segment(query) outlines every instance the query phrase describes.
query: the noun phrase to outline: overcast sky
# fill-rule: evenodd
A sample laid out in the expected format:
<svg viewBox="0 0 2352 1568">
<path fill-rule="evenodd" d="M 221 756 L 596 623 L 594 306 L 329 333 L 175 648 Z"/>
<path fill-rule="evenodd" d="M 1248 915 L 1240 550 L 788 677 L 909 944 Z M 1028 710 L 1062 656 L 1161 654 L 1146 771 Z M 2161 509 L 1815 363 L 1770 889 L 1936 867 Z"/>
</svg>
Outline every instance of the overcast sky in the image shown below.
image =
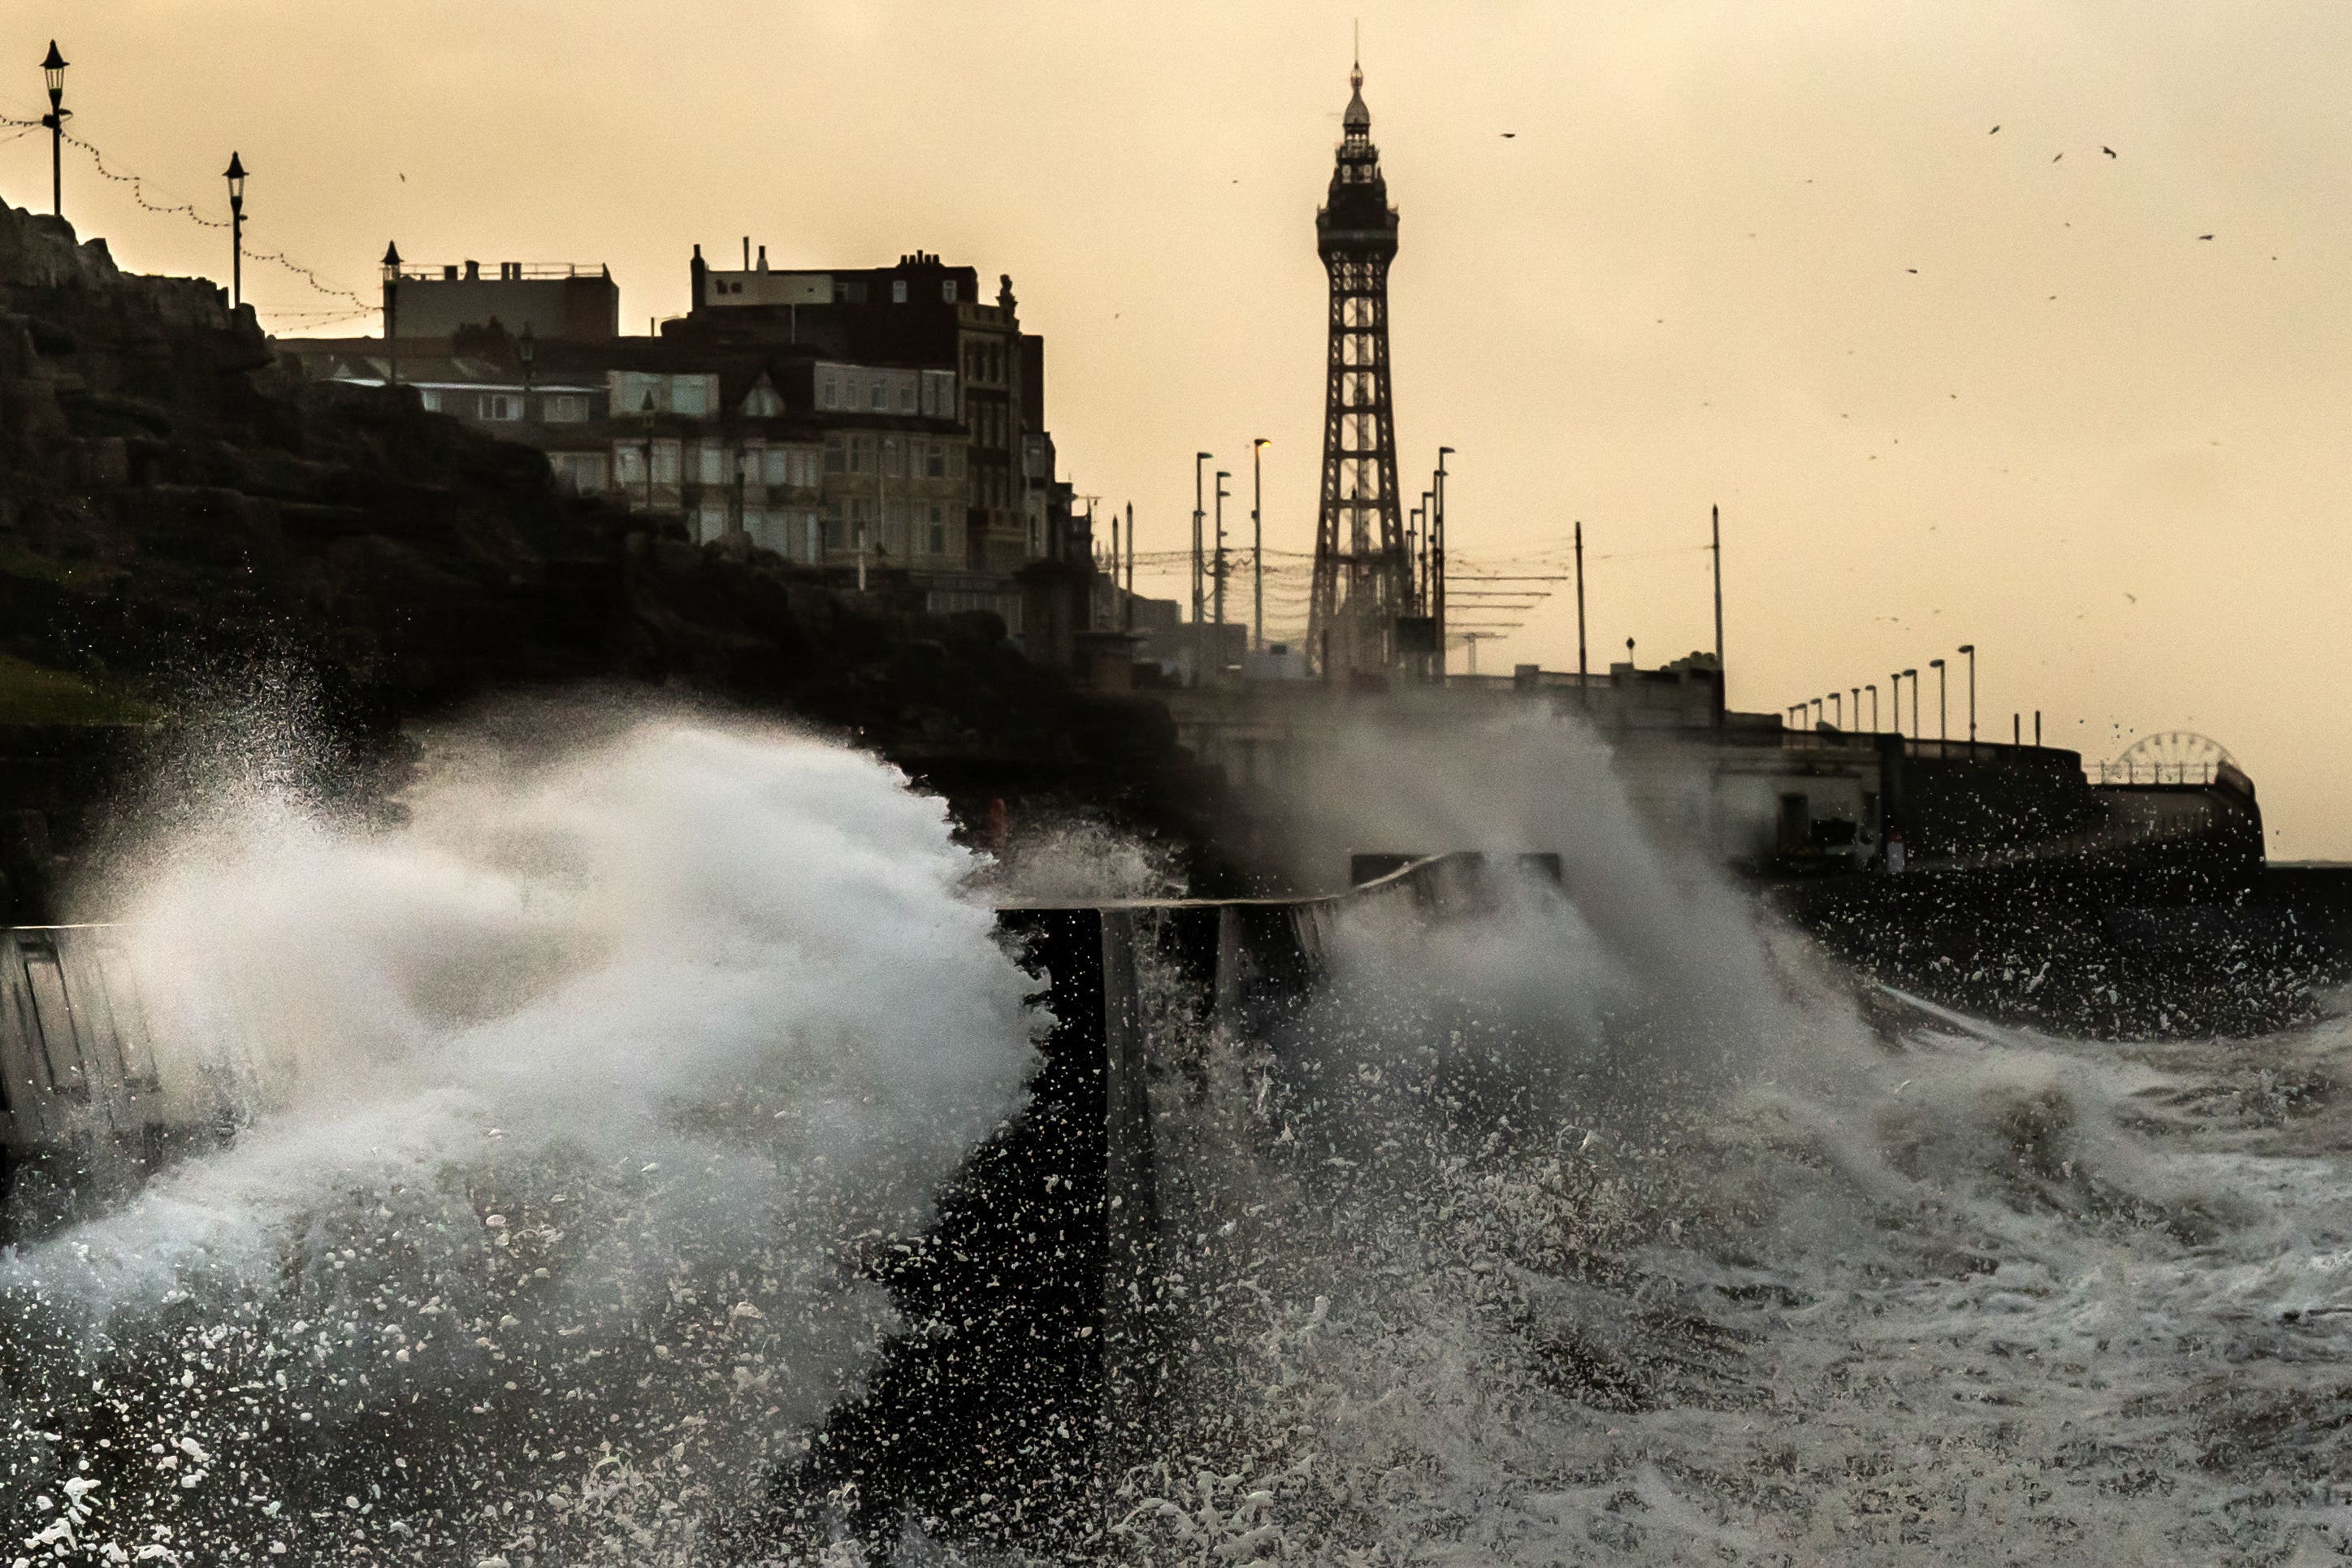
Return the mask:
<svg viewBox="0 0 2352 1568">
<path fill-rule="evenodd" d="M 251 170 L 248 237 L 370 298 L 386 239 L 410 258 L 609 262 L 630 331 L 684 308 L 691 245 L 727 263 L 749 233 L 778 266 L 871 266 L 919 247 L 1015 280 L 1024 322 L 1048 337 L 1048 405 L 1065 475 L 1110 506 L 1132 500 L 1146 552 L 1187 542 L 1194 450 L 1218 452 L 1245 498 L 1249 437 L 1266 435 L 1268 545 L 1311 547 L 1323 370 L 1324 280 L 1312 242 L 1360 16 L 1366 94 L 1402 234 L 1391 289 L 1397 411 L 1409 485 L 1450 444 L 1455 553 L 1493 562 L 1559 546 L 1585 521 L 1593 663 L 1634 637 L 1644 665 L 1707 644 L 1706 507 L 1724 507 L 1731 700 L 1759 710 L 1874 681 L 1976 642 L 1983 733 L 2040 708 L 2052 742 L 2112 756 L 2135 734 L 2187 727 L 2223 741 L 2259 783 L 2276 855 L 2352 857 L 2347 812 L 2349 351 L 2352 7 L 2336 5 L 1795 4 L 895 5 L 521 0 L 383 5 L 116 0 L 11 11 L 0 114 L 39 111 L 37 62 L 53 29 L 69 60 L 70 128 L 151 184 L 148 200 L 224 205 L 219 173 L 233 147 Z M 68 212 L 131 268 L 226 275 L 225 237 L 137 205 L 68 148 Z M 1574 667 L 1575 610 L 1562 593 L 1478 658 Z M 247 293 L 286 331 L 335 303 L 280 268 L 249 264 Z M 0 144 L 0 195 L 47 205 L 45 138 Z"/>
</svg>

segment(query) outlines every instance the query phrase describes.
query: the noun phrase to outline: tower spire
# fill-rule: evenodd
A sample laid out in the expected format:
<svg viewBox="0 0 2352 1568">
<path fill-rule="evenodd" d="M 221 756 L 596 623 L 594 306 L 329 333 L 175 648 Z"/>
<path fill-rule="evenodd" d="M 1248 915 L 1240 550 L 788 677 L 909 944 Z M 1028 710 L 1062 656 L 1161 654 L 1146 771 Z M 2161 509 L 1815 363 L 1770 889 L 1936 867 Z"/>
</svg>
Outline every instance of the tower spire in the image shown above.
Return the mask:
<svg viewBox="0 0 2352 1568">
<path fill-rule="evenodd" d="M 1343 671 L 1385 672 L 1399 662 L 1397 619 L 1413 612 L 1412 572 L 1398 496 L 1386 296 L 1387 272 L 1397 248 L 1398 214 L 1389 204 L 1362 92 L 1360 59 L 1349 70 L 1351 91 L 1326 203 L 1317 215 L 1318 245 L 1329 279 L 1327 393 L 1321 489 L 1307 654 L 1328 679 Z"/>
</svg>

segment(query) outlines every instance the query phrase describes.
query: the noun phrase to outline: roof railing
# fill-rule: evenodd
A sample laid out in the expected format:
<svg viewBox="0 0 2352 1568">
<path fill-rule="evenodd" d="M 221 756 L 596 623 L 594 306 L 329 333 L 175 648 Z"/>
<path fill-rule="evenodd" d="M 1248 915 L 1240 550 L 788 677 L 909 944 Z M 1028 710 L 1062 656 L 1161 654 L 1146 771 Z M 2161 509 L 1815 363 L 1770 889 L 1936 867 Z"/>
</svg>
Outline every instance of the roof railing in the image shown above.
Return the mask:
<svg viewBox="0 0 2352 1568">
<path fill-rule="evenodd" d="M 481 281 L 537 281 L 584 278 L 610 279 L 608 265 L 562 262 L 465 262 L 451 264 L 422 264 L 404 261 L 398 270 L 398 279 L 404 282 Z"/>
</svg>

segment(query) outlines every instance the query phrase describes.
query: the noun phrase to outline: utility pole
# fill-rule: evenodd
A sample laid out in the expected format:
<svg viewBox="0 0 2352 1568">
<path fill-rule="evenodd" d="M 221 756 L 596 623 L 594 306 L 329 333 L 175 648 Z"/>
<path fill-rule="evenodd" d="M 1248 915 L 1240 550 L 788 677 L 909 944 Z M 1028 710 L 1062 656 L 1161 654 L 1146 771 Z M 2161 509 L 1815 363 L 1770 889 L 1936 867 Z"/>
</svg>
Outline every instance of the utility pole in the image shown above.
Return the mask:
<svg viewBox="0 0 2352 1568">
<path fill-rule="evenodd" d="M 1445 559 L 1446 539 L 1444 481 L 1447 476 L 1445 458 L 1454 452 L 1450 447 L 1440 447 L 1434 486 L 1435 510 L 1433 520 L 1433 609 L 1437 648 L 1436 660 L 1438 675 L 1442 685 L 1446 668 L 1445 588 Z M 1473 644 L 1472 656 L 1475 661 L 1475 647 Z"/>
<path fill-rule="evenodd" d="M 41 125 L 52 131 L 53 166 L 53 215 L 62 218 L 62 122 L 72 113 L 61 108 L 64 73 L 68 64 L 61 55 L 53 38 L 41 67 L 52 110 L 39 121 Z"/>
<path fill-rule="evenodd" d="M 242 226 L 244 219 L 244 187 L 247 173 L 237 153 L 233 150 L 231 161 L 224 174 L 227 184 L 232 219 L 233 260 L 232 272 L 232 310 L 241 306 Z"/>
<path fill-rule="evenodd" d="M 1196 453 L 1196 503 L 1192 519 L 1191 616 L 1196 628 L 1193 634 L 1197 644 L 1199 635 L 1197 628 L 1204 615 L 1204 592 L 1203 527 L 1205 513 L 1203 465 L 1213 457 L 1210 452 Z"/>
<path fill-rule="evenodd" d="M 1262 510 L 1262 450 L 1270 443 L 1268 438 L 1259 437 L 1253 440 L 1253 560 L 1254 591 L 1252 647 L 1261 654 L 1265 647 L 1263 626 L 1264 583 Z"/>
<path fill-rule="evenodd" d="M 1969 667 L 1968 699 L 1969 724 L 1969 739 L 1971 758 L 1974 758 L 1977 735 L 1976 710 L 1976 645 L 1961 645 L 1958 651 L 1968 658 Z"/>
<path fill-rule="evenodd" d="M 1213 622 L 1220 629 L 1225 623 L 1226 581 L 1229 574 L 1223 519 L 1223 506 L 1229 494 L 1225 482 L 1233 476 L 1227 471 L 1220 470 L 1215 473 L 1216 485 L 1214 493 Z M 1217 641 L 1216 654 L 1222 669 L 1223 643 L 1221 634 Z"/>
<path fill-rule="evenodd" d="M 1580 519 L 1574 524 L 1574 548 L 1579 659 L 1578 665 L 1580 704 L 1589 705 L 1586 630 L 1586 608 L 1583 563 L 1584 557 Z"/>
<path fill-rule="evenodd" d="M 1123 630 L 1130 634 L 1133 630 L 1135 531 L 1133 519 L 1132 501 L 1126 504 L 1126 595 L 1124 602 Z"/>
<path fill-rule="evenodd" d="M 1724 662 L 1724 631 L 1719 505 L 1711 505 L 1711 549 L 1713 559 L 1715 642 L 1717 676 L 1717 688 L 1715 720 L 1718 730 L 1725 724 L 1727 703 L 1727 679 Z"/>
<path fill-rule="evenodd" d="M 1945 658 L 1937 658 L 1930 661 L 1930 667 L 1937 672 L 1939 680 L 1939 742 L 1948 742 L 1948 677 Z"/>
</svg>

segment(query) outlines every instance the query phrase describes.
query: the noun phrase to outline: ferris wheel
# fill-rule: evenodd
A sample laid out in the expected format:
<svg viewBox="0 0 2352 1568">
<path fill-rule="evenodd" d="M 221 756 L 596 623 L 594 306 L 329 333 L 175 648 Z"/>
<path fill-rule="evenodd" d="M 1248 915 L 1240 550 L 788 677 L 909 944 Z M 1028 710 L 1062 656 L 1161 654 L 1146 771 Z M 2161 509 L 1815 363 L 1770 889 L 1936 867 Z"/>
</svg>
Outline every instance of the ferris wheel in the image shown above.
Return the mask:
<svg viewBox="0 0 2352 1568">
<path fill-rule="evenodd" d="M 2221 743 L 2200 733 L 2185 731 L 2168 731 L 2142 736 L 2122 752 L 2110 767 L 2128 782 L 2200 784 L 2212 782 L 2221 763 L 2236 764 L 2233 757 Z"/>
</svg>

